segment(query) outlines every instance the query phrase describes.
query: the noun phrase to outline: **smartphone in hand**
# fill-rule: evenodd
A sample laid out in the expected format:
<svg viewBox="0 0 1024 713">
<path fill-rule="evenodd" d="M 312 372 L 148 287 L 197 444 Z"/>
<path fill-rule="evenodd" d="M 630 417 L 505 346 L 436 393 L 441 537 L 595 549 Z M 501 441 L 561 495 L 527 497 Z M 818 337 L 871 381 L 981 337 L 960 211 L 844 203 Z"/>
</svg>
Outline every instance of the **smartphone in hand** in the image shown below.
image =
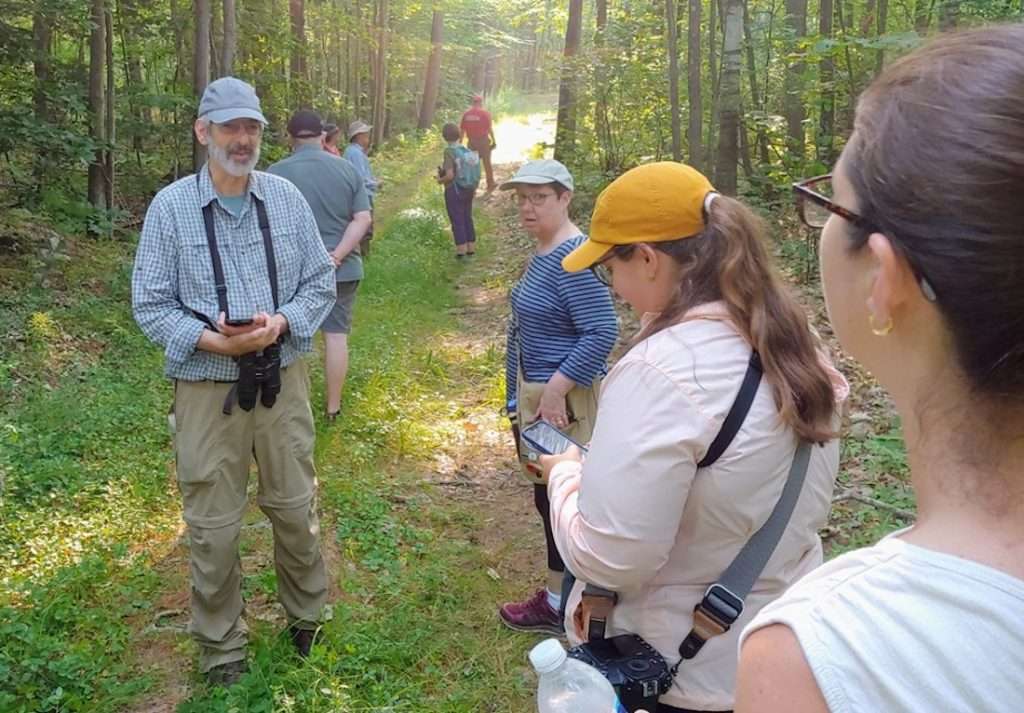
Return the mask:
<svg viewBox="0 0 1024 713">
<path fill-rule="evenodd" d="M 532 450 L 545 455 L 556 455 L 565 452 L 571 445 L 575 445 L 585 454 L 586 448 L 557 429 L 547 421 L 541 420 L 532 424 L 521 431 L 521 438 Z"/>
<path fill-rule="evenodd" d="M 252 325 L 253 321 L 252 317 L 247 319 L 229 319 L 225 320 L 225 325 L 233 327 L 240 327 Z"/>
</svg>

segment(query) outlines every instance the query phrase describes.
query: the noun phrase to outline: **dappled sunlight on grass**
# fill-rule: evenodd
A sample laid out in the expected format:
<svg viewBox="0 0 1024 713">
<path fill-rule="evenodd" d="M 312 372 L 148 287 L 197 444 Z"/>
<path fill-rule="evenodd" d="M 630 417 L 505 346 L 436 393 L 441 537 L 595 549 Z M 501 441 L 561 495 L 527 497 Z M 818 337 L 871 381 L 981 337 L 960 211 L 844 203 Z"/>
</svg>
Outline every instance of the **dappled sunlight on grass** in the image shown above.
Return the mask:
<svg viewBox="0 0 1024 713">
<path fill-rule="evenodd" d="M 497 147 L 492 153 L 493 164 L 520 163 L 525 159 L 551 158 L 554 142 L 556 123 L 553 115 L 549 112 L 540 112 L 522 116 L 499 118 L 494 128 L 496 137 Z"/>
</svg>

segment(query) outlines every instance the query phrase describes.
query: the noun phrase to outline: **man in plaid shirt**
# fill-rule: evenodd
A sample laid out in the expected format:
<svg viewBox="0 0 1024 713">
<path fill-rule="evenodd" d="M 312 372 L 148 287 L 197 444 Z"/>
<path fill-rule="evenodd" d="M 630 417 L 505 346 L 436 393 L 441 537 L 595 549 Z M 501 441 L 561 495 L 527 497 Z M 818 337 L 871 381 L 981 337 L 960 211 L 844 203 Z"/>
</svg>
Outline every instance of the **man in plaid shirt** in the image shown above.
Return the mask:
<svg viewBox="0 0 1024 713">
<path fill-rule="evenodd" d="M 201 649 L 200 666 L 213 684 L 231 685 L 246 671 L 247 628 L 244 620 L 238 547 L 252 455 L 259 468 L 259 505 L 273 524 L 278 595 L 289 619 L 289 632 L 301 656 L 307 656 L 326 604 L 327 578 L 318 540 L 319 526 L 315 506 L 316 478 L 313 461 L 314 432 L 307 369 L 301 354 L 312 349 L 312 337 L 335 302 L 334 265 L 323 244 L 312 211 L 297 189 L 284 179 L 254 170 L 266 121 L 252 86 L 227 76 L 210 84 L 202 97 L 194 133 L 208 151 L 208 163 L 195 175 L 180 179 L 157 193 L 147 213 L 135 261 L 132 290 L 134 317 L 145 334 L 165 350 L 165 374 L 174 381 L 177 473 L 191 545 L 192 613 L 190 632 Z M 239 375 L 238 358 L 277 344 L 281 347 L 280 394 L 270 408 L 259 402 L 249 411 L 233 403 Z M 208 205 L 224 275 L 227 314 L 220 308 L 203 214 Z M 267 214 L 277 279 L 275 296 L 258 216 L 261 205 Z"/>
</svg>

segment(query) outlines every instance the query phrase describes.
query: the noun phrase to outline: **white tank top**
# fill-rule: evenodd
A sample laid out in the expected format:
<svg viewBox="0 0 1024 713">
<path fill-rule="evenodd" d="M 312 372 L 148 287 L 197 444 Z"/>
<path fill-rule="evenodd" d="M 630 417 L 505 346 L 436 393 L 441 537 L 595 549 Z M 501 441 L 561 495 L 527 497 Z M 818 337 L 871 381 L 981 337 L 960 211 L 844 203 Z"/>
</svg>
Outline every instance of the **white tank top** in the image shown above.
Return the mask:
<svg viewBox="0 0 1024 713">
<path fill-rule="evenodd" d="M 940 713 L 990 713 L 1024 710 L 1024 580 L 962 558 L 921 548 L 890 535 L 875 546 L 842 555 L 805 576 L 781 598 L 763 608 L 743 632 L 740 643 L 754 630 L 772 624 L 784 624 L 794 632 L 831 713 Z"/>
</svg>

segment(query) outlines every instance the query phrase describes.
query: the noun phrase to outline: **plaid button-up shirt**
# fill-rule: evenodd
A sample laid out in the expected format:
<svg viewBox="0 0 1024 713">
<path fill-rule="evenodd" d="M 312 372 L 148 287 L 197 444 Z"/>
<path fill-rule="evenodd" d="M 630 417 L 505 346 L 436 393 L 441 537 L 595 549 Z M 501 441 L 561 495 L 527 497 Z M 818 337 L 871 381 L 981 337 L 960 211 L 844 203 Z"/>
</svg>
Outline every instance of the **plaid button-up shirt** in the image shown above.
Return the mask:
<svg viewBox="0 0 1024 713">
<path fill-rule="evenodd" d="M 225 276 L 229 316 L 246 319 L 258 312 L 275 313 L 264 247 L 253 196 L 263 201 L 268 215 L 278 276 L 279 312 L 288 319 L 289 329 L 282 344 L 282 365 L 286 366 L 312 347 L 312 338 L 335 302 L 334 265 L 322 242 L 312 211 L 298 190 L 287 180 L 261 172 L 251 172 L 243 206 L 237 217 L 225 210 L 218 199 L 206 166 L 197 175 L 184 177 L 157 193 L 146 215 L 135 260 L 132 285 L 133 313 L 143 332 L 165 350 L 165 374 L 170 378 L 192 381 L 208 380 L 229 381 L 238 380 L 237 364 L 233 358 L 196 349 L 206 325 L 194 312 L 216 323 L 219 311 L 211 258 L 204 226 L 202 208 L 213 201 L 215 232 Z"/>
</svg>

